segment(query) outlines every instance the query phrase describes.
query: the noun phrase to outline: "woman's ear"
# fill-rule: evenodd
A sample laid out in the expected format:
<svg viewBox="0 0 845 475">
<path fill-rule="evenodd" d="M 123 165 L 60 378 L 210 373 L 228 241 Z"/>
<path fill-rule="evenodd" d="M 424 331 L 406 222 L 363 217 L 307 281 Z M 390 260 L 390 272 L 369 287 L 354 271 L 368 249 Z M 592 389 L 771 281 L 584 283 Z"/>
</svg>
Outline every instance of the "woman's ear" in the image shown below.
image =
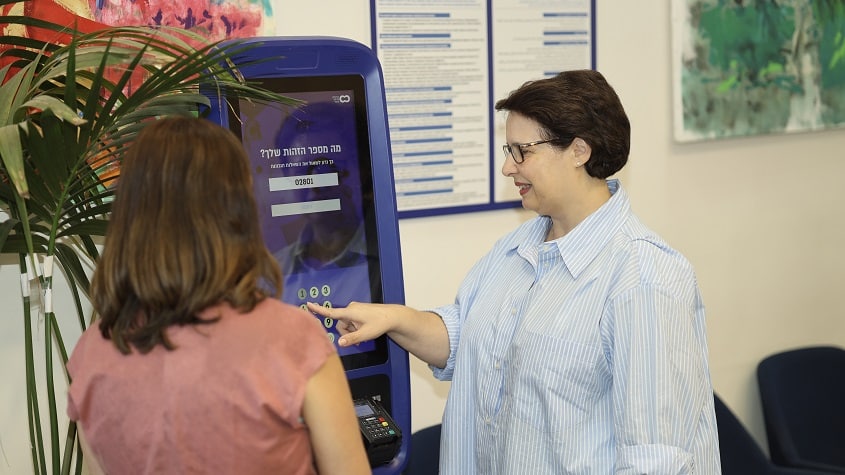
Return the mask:
<svg viewBox="0 0 845 475">
<path fill-rule="evenodd" d="M 591 155 L 591 147 L 587 142 L 577 136 L 571 143 L 571 149 L 573 152 L 573 156 L 576 167 L 580 167 L 581 166 L 588 161 Z"/>
</svg>

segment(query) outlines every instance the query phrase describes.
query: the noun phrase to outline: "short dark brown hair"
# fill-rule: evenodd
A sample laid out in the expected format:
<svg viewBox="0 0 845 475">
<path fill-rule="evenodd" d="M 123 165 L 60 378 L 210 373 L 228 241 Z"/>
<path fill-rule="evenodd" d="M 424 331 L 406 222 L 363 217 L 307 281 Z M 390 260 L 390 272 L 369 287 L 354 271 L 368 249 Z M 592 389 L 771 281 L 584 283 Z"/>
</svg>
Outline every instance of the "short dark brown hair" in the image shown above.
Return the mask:
<svg viewBox="0 0 845 475">
<path fill-rule="evenodd" d="M 266 248 L 261 234 L 248 159 L 240 142 L 231 132 L 207 120 L 190 117 L 172 117 L 155 121 L 144 128 L 122 161 L 108 230 L 102 255 L 98 261 L 91 284 L 92 302 L 103 336 L 111 339 L 122 352 L 129 353 L 131 345 L 144 354 L 158 344 L 173 349 L 165 334 L 168 326 L 214 322 L 198 318 L 198 313 L 211 305 L 226 302 L 243 311 L 249 311 L 265 297 L 281 295 L 282 283 L 279 267 Z"/>
<path fill-rule="evenodd" d="M 562 72 L 551 78 L 527 82 L 508 96 L 495 104 L 495 110 L 515 112 L 539 123 L 543 128 L 544 140 L 556 139 L 552 143 L 559 146 L 568 146 L 576 136 L 588 143 L 592 150 L 591 157 L 584 166 L 589 175 L 598 178 L 606 178 L 617 172 L 627 163 L 630 147 L 630 123 L 618 96 L 601 73 L 594 70 L 573 70 Z"/>
</svg>

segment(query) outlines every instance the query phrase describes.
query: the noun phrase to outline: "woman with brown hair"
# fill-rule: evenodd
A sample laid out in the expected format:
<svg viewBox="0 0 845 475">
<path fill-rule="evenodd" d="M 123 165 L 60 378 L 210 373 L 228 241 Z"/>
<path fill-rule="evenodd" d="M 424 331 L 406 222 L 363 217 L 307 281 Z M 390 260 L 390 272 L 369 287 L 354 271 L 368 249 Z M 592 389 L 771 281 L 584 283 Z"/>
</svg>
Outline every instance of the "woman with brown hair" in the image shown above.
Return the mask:
<svg viewBox="0 0 845 475">
<path fill-rule="evenodd" d="M 341 362 L 317 319 L 303 310 L 280 302 L 282 282 L 278 265 L 263 245 L 248 162 L 240 142 L 228 131 L 204 119 L 180 117 L 163 119 L 145 127 L 123 161 L 104 249 L 92 279 L 91 296 L 97 322 L 81 336 L 67 365 L 72 379 L 68 397 L 68 415 L 78 422 L 91 459 L 109 473 L 270 473 L 301 474 L 324 473 L 364 474 L 370 471 Z"/>
<path fill-rule="evenodd" d="M 495 104 L 495 109 L 506 113 L 506 140 L 501 171 L 518 190 L 523 207 L 538 214 L 501 238 L 468 272 L 453 303 L 422 311 L 399 305 L 352 303 L 346 308 L 326 308 L 309 303 L 309 310 L 338 321 L 341 348 L 385 334 L 429 365 L 437 379 L 452 381 L 443 419 L 440 464 L 440 474 L 719 474 L 721 470 L 706 338 L 704 306 L 691 263 L 639 220 L 619 179 L 611 178 L 628 162 L 631 126 L 617 93 L 597 70 L 574 70 L 526 83 Z"/>
</svg>

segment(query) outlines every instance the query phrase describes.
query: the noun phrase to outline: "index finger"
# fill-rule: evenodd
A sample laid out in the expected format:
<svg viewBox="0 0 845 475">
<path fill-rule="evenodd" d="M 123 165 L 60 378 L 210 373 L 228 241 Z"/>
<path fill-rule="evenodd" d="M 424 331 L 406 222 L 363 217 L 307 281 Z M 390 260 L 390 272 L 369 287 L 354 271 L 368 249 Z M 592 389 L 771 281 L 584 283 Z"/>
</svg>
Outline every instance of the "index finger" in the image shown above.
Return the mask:
<svg viewBox="0 0 845 475">
<path fill-rule="evenodd" d="M 316 303 L 312 302 L 306 302 L 306 305 L 310 311 L 324 317 L 332 317 L 332 313 L 333 309 L 330 307 L 326 307 Z"/>
</svg>

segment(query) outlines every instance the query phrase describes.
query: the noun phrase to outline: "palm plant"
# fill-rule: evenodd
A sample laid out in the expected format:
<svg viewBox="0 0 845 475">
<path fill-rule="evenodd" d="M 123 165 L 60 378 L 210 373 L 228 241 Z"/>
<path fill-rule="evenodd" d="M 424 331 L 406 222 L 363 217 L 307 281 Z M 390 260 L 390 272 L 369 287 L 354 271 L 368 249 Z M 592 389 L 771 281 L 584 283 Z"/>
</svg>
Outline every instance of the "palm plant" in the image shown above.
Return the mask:
<svg viewBox="0 0 845 475">
<path fill-rule="evenodd" d="M 70 323 L 84 330 L 89 323 L 84 311 L 91 271 L 99 255 L 98 245 L 105 232 L 121 156 L 138 132 L 153 119 L 174 114 L 198 114 L 209 105 L 209 99 L 198 90 L 201 85 L 237 91 L 240 97 L 286 102 L 290 100 L 245 83 L 230 60 L 245 48 L 236 42 L 209 42 L 182 30 L 116 27 L 84 35 L 28 16 L 0 16 L 1 23 L 71 34 L 72 40 L 67 44 L 37 40 L 24 35 L 8 35 L 0 38 L 5 66 L 0 71 L 0 210 L 9 217 L 0 224 L 0 254 L 17 255 L 21 272 L 26 372 L 25 384 L 32 466 L 35 473 L 80 473 L 82 457 L 74 422 L 65 422 L 57 413 L 56 394 L 63 394 L 68 382 L 65 367 L 69 346 L 59 327 Z M 60 270 L 72 296 L 73 309 L 55 309 L 52 302 L 54 266 Z M 33 332 L 34 318 L 39 320 L 40 335 Z M 21 0 L 0 0 L 1 8 Z M 44 354 L 35 354 L 40 338 Z M 44 368 L 36 368 L 36 361 L 44 361 Z M 54 379 L 54 374 L 64 374 L 64 380 Z"/>
</svg>

